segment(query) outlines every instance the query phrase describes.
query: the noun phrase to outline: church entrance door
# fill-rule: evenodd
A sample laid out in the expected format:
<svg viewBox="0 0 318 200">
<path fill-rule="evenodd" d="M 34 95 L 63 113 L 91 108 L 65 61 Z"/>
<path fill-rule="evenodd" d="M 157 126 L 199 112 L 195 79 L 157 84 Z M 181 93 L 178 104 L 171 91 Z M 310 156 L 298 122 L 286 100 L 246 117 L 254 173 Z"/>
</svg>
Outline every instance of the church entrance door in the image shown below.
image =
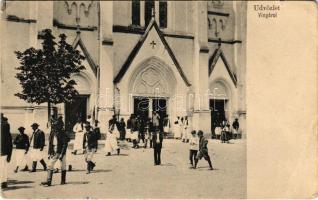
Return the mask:
<svg viewBox="0 0 318 200">
<path fill-rule="evenodd" d="M 215 127 L 220 126 L 220 125 L 222 122 L 222 121 L 226 120 L 225 113 L 225 105 L 227 100 L 214 99 L 210 99 L 210 103 L 211 117 L 211 131 L 213 135 L 215 135 L 215 131 L 214 133 Z"/>
<path fill-rule="evenodd" d="M 143 119 L 144 119 L 148 118 L 149 114 L 149 99 L 146 97 L 135 97 L 134 100 L 134 112 L 135 116 L 137 116 Z"/>
<path fill-rule="evenodd" d="M 167 112 L 167 100 L 164 98 L 155 98 L 151 100 L 153 101 L 152 107 L 153 105 L 152 110 L 157 112 L 159 115 L 161 120 L 162 119 L 163 119 Z"/>
<path fill-rule="evenodd" d="M 140 96 L 142 97 L 135 97 L 134 100 L 134 114 L 143 118 L 149 117 L 150 119 L 152 116 L 152 112 L 155 111 L 159 114 L 161 120 L 162 119 L 163 119 L 167 112 L 167 100 L 166 98 L 150 97 L 146 97 Z"/>
<path fill-rule="evenodd" d="M 82 118 L 80 119 L 84 122 L 86 120 L 87 110 L 87 106 L 89 95 L 80 95 L 75 98 L 74 102 L 65 104 L 65 130 L 71 132 L 78 118 Z"/>
</svg>

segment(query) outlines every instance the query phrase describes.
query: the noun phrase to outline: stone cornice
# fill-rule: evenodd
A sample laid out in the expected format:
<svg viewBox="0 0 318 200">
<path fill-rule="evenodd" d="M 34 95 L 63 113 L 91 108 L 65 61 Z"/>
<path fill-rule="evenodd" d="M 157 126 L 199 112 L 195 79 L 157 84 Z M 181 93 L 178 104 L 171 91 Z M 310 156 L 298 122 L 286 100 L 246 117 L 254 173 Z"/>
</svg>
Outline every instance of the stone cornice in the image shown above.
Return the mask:
<svg viewBox="0 0 318 200">
<path fill-rule="evenodd" d="M 136 26 L 130 26 L 114 25 L 113 28 L 113 32 L 118 33 L 125 33 L 136 34 L 143 35 L 145 33 L 145 29 L 144 27 Z M 161 30 L 162 34 L 166 37 L 169 37 L 185 39 L 194 39 L 194 36 L 190 35 L 181 34 L 173 33 L 169 33 L 162 31 Z"/>
<path fill-rule="evenodd" d="M 107 45 L 112 46 L 113 44 L 113 40 L 111 39 L 105 38 L 104 40 L 103 38 L 102 45 Z"/>
<path fill-rule="evenodd" d="M 71 25 L 67 25 L 59 22 L 58 20 L 54 19 L 53 22 L 53 26 L 54 26 L 61 29 L 77 30 L 79 29 L 81 31 L 95 31 L 99 29 L 95 26 L 83 26 Z"/>
<path fill-rule="evenodd" d="M 242 41 L 240 40 L 226 40 L 214 39 L 210 38 L 209 37 L 208 42 L 215 43 L 220 43 L 229 44 L 242 43 Z"/>
<path fill-rule="evenodd" d="M 17 22 L 26 23 L 35 23 L 38 22 L 34 19 L 26 19 L 18 17 L 14 15 L 8 15 L 6 18 L 7 21 Z"/>
<path fill-rule="evenodd" d="M 231 14 L 227 13 L 213 11 L 208 11 L 208 15 L 214 15 L 227 17 Z"/>
<path fill-rule="evenodd" d="M 209 49 L 207 48 L 201 48 L 200 51 L 200 53 L 209 53 Z"/>
</svg>

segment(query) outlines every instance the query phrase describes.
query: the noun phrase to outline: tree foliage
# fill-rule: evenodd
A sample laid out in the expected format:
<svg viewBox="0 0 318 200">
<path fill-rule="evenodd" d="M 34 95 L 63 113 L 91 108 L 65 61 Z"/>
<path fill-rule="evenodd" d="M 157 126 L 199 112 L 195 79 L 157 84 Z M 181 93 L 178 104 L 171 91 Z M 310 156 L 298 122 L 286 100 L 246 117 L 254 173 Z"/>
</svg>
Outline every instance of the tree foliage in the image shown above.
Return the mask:
<svg viewBox="0 0 318 200">
<path fill-rule="evenodd" d="M 15 95 L 29 103 L 34 103 L 39 104 L 47 102 L 56 104 L 66 102 L 72 102 L 74 98 L 78 93 L 74 87 L 77 83 L 70 78 L 72 74 L 78 73 L 86 68 L 82 64 L 82 62 L 85 58 L 79 51 L 74 49 L 71 45 L 66 42 L 66 34 L 60 34 L 58 43 L 54 42 L 55 38 L 50 29 L 45 29 L 43 32 L 43 36 L 42 49 L 36 49 L 32 47 L 27 49 L 23 52 L 15 51 L 17 58 L 20 62 L 20 66 L 16 68 L 19 72 L 15 75 L 19 82 L 23 90 Z"/>
</svg>

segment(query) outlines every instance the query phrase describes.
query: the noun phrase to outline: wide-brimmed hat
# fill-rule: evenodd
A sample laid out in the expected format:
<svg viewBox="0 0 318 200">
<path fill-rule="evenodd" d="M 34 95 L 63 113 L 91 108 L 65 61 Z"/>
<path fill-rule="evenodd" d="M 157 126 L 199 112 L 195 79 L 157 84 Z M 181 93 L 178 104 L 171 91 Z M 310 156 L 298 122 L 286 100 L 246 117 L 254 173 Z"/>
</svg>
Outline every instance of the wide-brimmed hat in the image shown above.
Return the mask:
<svg viewBox="0 0 318 200">
<path fill-rule="evenodd" d="M 35 123 L 34 123 L 30 126 L 33 127 L 39 127 L 39 124 Z"/>
<path fill-rule="evenodd" d="M 24 131 L 26 129 L 23 127 L 19 127 L 18 130 L 20 131 Z"/>
</svg>

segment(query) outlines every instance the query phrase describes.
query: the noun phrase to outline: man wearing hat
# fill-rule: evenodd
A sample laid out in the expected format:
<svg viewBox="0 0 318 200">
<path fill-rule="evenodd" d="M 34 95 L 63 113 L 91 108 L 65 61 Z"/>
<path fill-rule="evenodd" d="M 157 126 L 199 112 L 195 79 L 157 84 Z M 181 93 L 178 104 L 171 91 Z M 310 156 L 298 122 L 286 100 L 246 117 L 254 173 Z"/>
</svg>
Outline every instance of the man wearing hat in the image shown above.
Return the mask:
<svg viewBox="0 0 318 200">
<path fill-rule="evenodd" d="M 87 149 L 86 150 L 85 160 L 87 164 L 87 174 L 89 174 L 93 169 L 95 167 L 95 163 L 93 162 L 93 158 L 94 154 L 96 151 L 98 143 L 98 137 L 95 131 L 92 131 L 89 123 L 85 123 L 84 128 L 85 126 L 85 131 L 83 141 L 83 149 Z"/>
<path fill-rule="evenodd" d="M 56 162 L 60 160 L 61 166 L 61 185 L 67 184 L 66 183 L 66 153 L 68 145 L 69 140 L 70 140 L 68 136 L 66 134 L 64 128 L 64 124 L 61 117 L 57 120 L 52 120 L 51 124 L 51 131 L 49 137 L 49 144 L 48 148 L 49 162 L 47 174 L 47 181 L 41 183 L 42 185 L 47 186 L 51 186 L 54 168 Z"/>
<path fill-rule="evenodd" d="M 29 172 L 36 172 L 37 161 L 41 161 L 40 162 L 43 166 L 45 172 L 47 169 L 45 161 L 43 160 L 44 156 L 43 153 L 43 149 L 45 145 L 45 136 L 43 131 L 38 128 L 40 126 L 36 123 L 34 123 L 31 125 L 33 132 L 33 133 L 30 140 L 30 144 L 32 148 L 31 151 L 31 157 L 33 162 L 32 165 L 32 170 Z"/>
<path fill-rule="evenodd" d="M 24 133 L 25 128 L 23 127 L 19 127 L 18 129 L 19 133 L 14 140 L 13 144 L 16 145 L 16 168 L 14 171 L 16 174 L 18 171 L 19 167 L 26 167 L 22 170 L 24 171 L 27 171 L 28 169 L 26 155 L 29 149 L 30 145 L 29 141 L 29 137 Z"/>
<path fill-rule="evenodd" d="M 199 152 L 196 158 L 195 157 L 195 162 L 194 169 L 196 168 L 198 161 L 202 159 L 203 156 L 204 158 L 209 164 L 210 170 L 214 170 L 213 169 L 209 154 L 208 153 L 208 147 L 207 149 L 208 140 L 203 136 L 203 132 L 200 130 L 198 131 L 199 141 Z"/>
<path fill-rule="evenodd" d="M 10 160 L 11 162 L 12 148 L 12 137 L 10 131 L 10 125 L 7 118 L 3 116 L 2 112 L 1 114 L 1 157 L 0 161 L 1 181 L 1 188 L 7 188 L 7 178 L 8 180 L 7 173 Z"/>
<path fill-rule="evenodd" d="M 154 132 L 152 138 L 154 153 L 154 165 L 161 165 L 161 152 L 163 139 L 163 135 L 161 131 L 160 132 L 159 127 L 156 127 Z"/>
</svg>

